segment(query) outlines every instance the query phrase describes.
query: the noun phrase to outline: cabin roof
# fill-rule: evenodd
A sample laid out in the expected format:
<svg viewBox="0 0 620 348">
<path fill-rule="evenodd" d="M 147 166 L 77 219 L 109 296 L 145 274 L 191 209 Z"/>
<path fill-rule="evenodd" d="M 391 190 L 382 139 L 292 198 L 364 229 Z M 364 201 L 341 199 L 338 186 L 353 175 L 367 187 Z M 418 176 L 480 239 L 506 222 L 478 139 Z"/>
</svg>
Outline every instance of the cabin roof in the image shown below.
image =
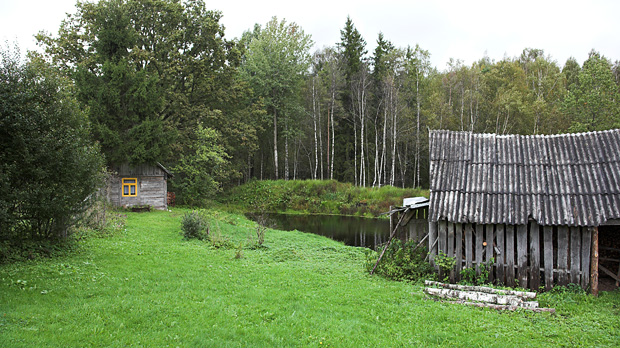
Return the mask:
<svg viewBox="0 0 620 348">
<path fill-rule="evenodd" d="M 458 223 L 504 224 L 521 225 L 532 219 L 543 225 L 598 226 L 611 220 L 620 218 L 620 130 L 596 132 L 542 136 L 503 135 L 445 131 L 430 131 L 430 196 L 429 219 L 434 222 L 444 219 Z"/>
</svg>

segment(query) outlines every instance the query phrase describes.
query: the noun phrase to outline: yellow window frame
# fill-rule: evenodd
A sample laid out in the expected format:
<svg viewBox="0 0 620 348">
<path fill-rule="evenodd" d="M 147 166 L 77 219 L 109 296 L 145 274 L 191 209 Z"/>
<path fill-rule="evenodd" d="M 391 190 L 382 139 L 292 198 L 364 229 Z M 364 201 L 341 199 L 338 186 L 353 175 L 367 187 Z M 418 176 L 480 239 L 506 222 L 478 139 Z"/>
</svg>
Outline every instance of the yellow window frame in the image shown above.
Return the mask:
<svg viewBox="0 0 620 348">
<path fill-rule="evenodd" d="M 122 196 L 125 197 L 136 197 L 137 195 L 137 178 L 123 178 L 122 181 Z"/>
</svg>

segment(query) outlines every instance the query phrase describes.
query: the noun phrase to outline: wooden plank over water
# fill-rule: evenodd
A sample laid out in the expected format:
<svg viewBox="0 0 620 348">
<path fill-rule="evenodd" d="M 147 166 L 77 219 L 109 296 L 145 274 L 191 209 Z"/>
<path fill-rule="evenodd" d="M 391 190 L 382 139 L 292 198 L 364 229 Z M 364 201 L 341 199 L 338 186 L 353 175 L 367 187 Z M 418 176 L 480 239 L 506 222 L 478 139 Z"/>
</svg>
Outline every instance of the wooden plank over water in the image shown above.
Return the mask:
<svg viewBox="0 0 620 348">
<path fill-rule="evenodd" d="M 505 229 L 503 224 L 496 226 L 496 232 L 495 230 L 496 238 L 497 255 L 496 280 L 499 286 L 505 283 L 504 277 L 505 273 Z"/>
<path fill-rule="evenodd" d="M 519 286 L 523 288 L 527 288 L 528 284 L 528 274 L 527 263 L 528 259 L 527 256 L 528 252 L 527 237 L 527 225 L 517 225 L 517 260 L 518 272 L 517 276 L 519 280 Z"/>
<path fill-rule="evenodd" d="M 570 227 L 570 275 L 571 277 L 570 282 L 576 284 L 580 284 L 581 252 L 581 240 L 580 231 L 579 227 Z"/>
<path fill-rule="evenodd" d="M 552 289 L 554 277 L 553 276 L 553 226 L 544 226 L 543 246 L 544 252 L 543 259 L 544 257 L 544 264 L 545 286 L 545 290 L 548 291 Z"/>
<path fill-rule="evenodd" d="M 514 234 L 514 230 L 515 230 L 513 225 L 507 225 L 506 228 L 505 240 L 506 244 L 505 263 L 506 261 L 506 285 L 510 287 L 515 287 L 515 261 Z"/>
<path fill-rule="evenodd" d="M 590 282 L 590 263 L 591 241 L 591 237 L 592 233 L 591 229 L 587 227 L 584 227 L 580 230 L 582 231 L 581 238 L 582 236 L 581 251 L 581 269 L 582 273 L 581 280 L 581 286 L 585 289 L 589 286 Z"/>
<path fill-rule="evenodd" d="M 540 247 L 539 243 L 540 237 L 540 230 L 539 226 L 535 221 L 531 221 L 529 225 L 530 225 L 529 233 L 530 237 L 530 249 L 529 247 L 530 262 L 529 277 L 530 289 L 534 290 L 538 290 L 540 286 Z"/>
<path fill-rule="evenodd" d="M 568 236 L 568 227 L 564 226 L 558 226 L 557 251 L 557 263 L 558 281 L 558 285 L 567 285 L 569 280 L 568 277 L 568 251 L 569 247 Z"/>
</svg>

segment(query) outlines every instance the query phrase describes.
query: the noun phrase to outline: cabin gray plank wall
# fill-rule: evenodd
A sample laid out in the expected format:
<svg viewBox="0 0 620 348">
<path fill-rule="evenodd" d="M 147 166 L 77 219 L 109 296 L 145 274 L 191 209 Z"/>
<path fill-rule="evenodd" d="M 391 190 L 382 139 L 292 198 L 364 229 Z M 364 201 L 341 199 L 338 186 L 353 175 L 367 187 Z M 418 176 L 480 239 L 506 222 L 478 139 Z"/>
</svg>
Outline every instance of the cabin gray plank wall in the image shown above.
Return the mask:
<svg viewBox="0 0 620 348">
<path fill-rule="evenodd" d="M 496 226 L 496 237 L 497 255 L 496 280 L 499 285 L 503 285 L 505 282 L 504 276 L 505 278 L 505 226 L 500 224 Z"/>
<path fill-rule="evenodd" d="M 544 256 L 543 254 L 544 262 L 545 290 L 549 291 L 553 287 L 554 281 L 554 267 L 553 234 L 553 227 L 549 226 L 544 226 L 543 231 L 543 242 Z"/>
<path fill-rule="evenodd" d="M 527 225 L 518 225 L 516 229 L 517 245 L 517 259 L 519 286 L 523 288 L 527 288 L 528 284 L 528 274 L 527 270 L 528 258 L 527 229 Z"/>
<path fill-rule="evenodd" d="M 539 225 L 534 221 L 530 221 L 530 227 L 529 234 L 530 238 L 529 259 L 530 259 L 529 280 L 530 289 L 534 290 L 538 290 L 540 286 L 540 243 L 539 245 L 540 237 L 540 230 Z"/>
<path fill-rule="evenodd" d="M 514 246 L 515 240 L 514 235 L 515 227 L 512 225 L 506 225 L 506 236 L 505 240 L 506 244 L 506 251 L 505 255 L 506 259 L 506 284 L 510 287 L 515 287 L 515 250 Z"/>
<path fill-rule="evenodd" d="M 580 227 L 570 227 L 570 265 L 570 282 L 576 284 L 580 284 L 581 258 L 581 242 Z"/>
</svg>

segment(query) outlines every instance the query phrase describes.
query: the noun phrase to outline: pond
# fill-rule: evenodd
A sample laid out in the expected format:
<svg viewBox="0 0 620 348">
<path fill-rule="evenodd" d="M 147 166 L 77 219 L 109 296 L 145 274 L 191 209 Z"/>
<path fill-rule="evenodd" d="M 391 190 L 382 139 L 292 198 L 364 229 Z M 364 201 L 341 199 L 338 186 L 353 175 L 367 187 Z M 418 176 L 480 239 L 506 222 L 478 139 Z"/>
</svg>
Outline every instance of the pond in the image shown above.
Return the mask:
<svg viewBox="0 0 620 348">
<path fill-rule="evenodd" d="M 264 215 L 267 226 L 277 229 L 288 231 L 297 230 L 325 236 L 350 246 L 365 247 L 374 249 L 376 245 L 382 244 L 388 240 L 390 233 L 389 219 L 375 219 L 358 217 L 331 215 L 297 215 L 269 213 Z M 411 239 L 420 240 L 428 231 L 428 223 L 426 219 L 412 219 L 407 226 L 404 232 L 399 232 L 398 237 L 402 240 L 407 240 Z M 248 213 L 248 217 L 256 221 L 256 217 Z"/>
</svg>

